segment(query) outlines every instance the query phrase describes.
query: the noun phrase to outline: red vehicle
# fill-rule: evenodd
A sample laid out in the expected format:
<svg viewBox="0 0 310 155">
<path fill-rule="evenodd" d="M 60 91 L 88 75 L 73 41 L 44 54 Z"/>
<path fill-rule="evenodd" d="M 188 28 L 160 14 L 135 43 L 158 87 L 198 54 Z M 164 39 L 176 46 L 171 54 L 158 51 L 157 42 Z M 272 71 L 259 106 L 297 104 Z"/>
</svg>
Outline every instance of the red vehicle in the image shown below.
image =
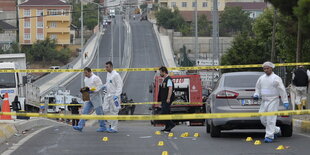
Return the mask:
<svg viewBox="0 0 310 155">
<path fill-rule="evenodd" d="M 200 75 L 176 75 L 170 77 L 172 78 L 174 83 L 174 87 L 175 99 L 171 107 L 171 113 L 174 114 L 180 114 L 201 113 L 205 113 L 205 106 L 202 100 L 202 85 L 200 77 Z M 159 84 L 163 82 L 163 78 L 159 76 L 157 76 L 153 85 L 151 86 L 153 87 L 150 91 L 150 93 L 153 93 L 153 97 L 155 102 L 158 102 Z M 190 121 L 190 125 L 203 125 L 205 120 L 177 120 L 174 122 L 178 123 L 179 122 Z M 159 104 L 153 104 L 151 110 L 152 108 L 152 114 L 159 114 L 161 109 L 161 105 Z M 159 121 L 152 121 L 150 122 L 154 125 L 159 124 Z M 183 102 L 193 103 L 195 104 L 184 104 L 185 103 Z M 182 104 L 177 104 L 181 102 L 184 103 Z"/>
</svg>

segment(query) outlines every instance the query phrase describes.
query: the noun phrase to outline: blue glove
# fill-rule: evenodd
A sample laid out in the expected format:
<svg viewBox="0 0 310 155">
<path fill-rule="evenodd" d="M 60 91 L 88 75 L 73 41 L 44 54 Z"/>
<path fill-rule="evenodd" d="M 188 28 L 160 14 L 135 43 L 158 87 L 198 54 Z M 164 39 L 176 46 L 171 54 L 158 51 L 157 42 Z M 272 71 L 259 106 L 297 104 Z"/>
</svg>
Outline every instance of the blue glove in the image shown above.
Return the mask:
<svg viewBox="0 0 310 155">
<path fill-rule="evenodd" d="M 253 98 L 255 100 L 259 100 L 259 96 L 258 95 L 254 95 Z"/>
<path fill-rule="evenodd" d="M 287 110 L 288 110 L 290 106 L 289 103 L 284 103 L 283 105 L 286 109 Z"/>
<path fill-rule="evenodd" d="M 118 99 L 118 96 L 115 96 L 113 97 L 114 101 Z"/>
<path fill-rule="evenodd" d="M 101 88 L 101 90 L 106 90 L 107 88 L 104 84 Z"/>
</svg>

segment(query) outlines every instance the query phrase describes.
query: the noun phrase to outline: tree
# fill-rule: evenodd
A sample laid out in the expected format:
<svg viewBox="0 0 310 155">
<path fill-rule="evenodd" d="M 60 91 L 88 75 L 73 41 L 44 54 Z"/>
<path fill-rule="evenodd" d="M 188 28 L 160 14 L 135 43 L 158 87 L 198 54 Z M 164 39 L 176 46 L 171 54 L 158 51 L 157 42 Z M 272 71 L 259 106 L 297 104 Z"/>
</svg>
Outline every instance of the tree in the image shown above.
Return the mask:
<svg viewBox="0 0 310 155">
<path fill-rule="evenodd" d="M 247 31 L 247 32 L 251 30 L 251 26 L 252 20 L 249 16 L 249 12 L 244 11 L 240 8 L 242 7 L 226 7 L 224 11 L 220 15 L 220 35 L 223 36 L 229 36 L 237 34 L 242 31 L 242 32 Z"/>
<path fill-rule="evenodd" d="M 201 36 L 210 36 L 211 34 L 211 25 L 209 21 L 208 20 L 207 16 L 204 14 L 198 17 L 198 35 Z"/>
<path fill-rule="evenodd" d="M 221 60 L 221 65 L 225 65 L 250 64 L 260 64 L 264 62 L 265 61 L 269 60 L 270 56 L 270 52 L 266 52 L 263 45 L 262 47 L 261 45 L 256 38 L 249 35 L 249 33 L 244 32 L 240 34 L 239 34 L 235 37 L 231 47 L 222 57 Z M 224 72 L 239 71 L 249 70 L 247 69 L 231 69 L 227 70 L 224 70 Z M 253 70 L 258 70 L 256 69 L 250 69 Z"/>
<path fill-rule="evenodd" d="M 292 17 L 293 20 L 296 21 L 294 25 L 298 25 L 296 27 L 296 33 L 297 37 L 296 42 L 296 62 L 300 62 L 302 58 L 305 55 L 301 55 L 305 52 L 302 51 L 304 48 L 303 49 L 304 43 L 308 42 L 306 40 L 308 36 L 305 32 L 310 31 L 309 24 L 310 26 L 309 21 L 310 11 L 309 13 L 310 5 L 309 7 L 310 1 L 308 0 L 268 0 L 275 8 L 279 9 L 282 14 Z"/>
<path fill-rule="evenodd" d="M 87 29 L 92 30 L 98 23 L 98 14 L 97 9 L 98 11 L 98 6 L 95 4 L 89 3 L 83 6 L 83 12 L 84 26 L 88 27 L 87 28 Z M 76 3 L 71 2 L 71 4 L 73 7 L 72 20 L 72 24 L 76 25 L 77 27 L 81 27 L 81 21 L 80 23 L 81 13 L 81 4 L 80 2 Z"/>
<path fill-rule="evenodd" d="M 184 25 L 187 24 L 184 19 L 181 15 L 177 8 L 173 11 L 171 9 L 163 7 L 158 11 L 155 14 L 156 20 L 157 18 L 157 23 L 158 25 L 163 27 L 167 29 L 174 29 L 178 31 L 179 31 L 184 28 Z"/>
</svg>

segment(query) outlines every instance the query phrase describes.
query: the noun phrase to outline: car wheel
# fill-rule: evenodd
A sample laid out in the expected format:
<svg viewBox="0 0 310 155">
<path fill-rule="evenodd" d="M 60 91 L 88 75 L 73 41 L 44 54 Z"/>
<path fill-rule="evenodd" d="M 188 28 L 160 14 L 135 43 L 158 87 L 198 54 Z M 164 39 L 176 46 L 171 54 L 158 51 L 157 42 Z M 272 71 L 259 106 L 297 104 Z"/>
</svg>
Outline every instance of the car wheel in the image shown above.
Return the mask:
<svg viewBox="0 0 310 155">
<path fill-rule="evenodd" d="M 292 124 L 288 125 L 281 126 L 281 135 L 284 137 L 291 137 L 293 132 L 293 128 Z"/>
<path fill-rule="evenodd" d="M 220 137 L 221 135 L 221 131 L 219 126 L 214 126 L 213 122 L 211 120 L 210 131 L 210 136 L 213 137 Z"/>
<path fill-rule="evenodd" d="M 206 122 L 206 133 L 210 133 L 210 126 L 208 122 L 208 120 L 206 120 L 205 124 Z"/>
</svg>

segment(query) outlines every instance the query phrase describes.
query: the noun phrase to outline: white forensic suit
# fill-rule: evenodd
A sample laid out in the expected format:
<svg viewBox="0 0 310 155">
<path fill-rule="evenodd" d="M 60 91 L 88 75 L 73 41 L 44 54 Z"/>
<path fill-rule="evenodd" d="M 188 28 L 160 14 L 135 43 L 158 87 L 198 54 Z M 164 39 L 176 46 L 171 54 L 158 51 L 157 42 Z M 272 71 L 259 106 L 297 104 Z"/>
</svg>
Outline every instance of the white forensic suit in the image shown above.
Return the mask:
<svg viewBox="0 0 310 155">
<path fill-rule="evenodd" d="M 278 76 L 273 73 L 269 76 L 265 74 L 261 76 L 258 80 L 256 84 L 255 92 L 254 96 L 258 96 L 262 98 L 262 101 L 259 112 L 271 112 L 278 111 L 279 104 L 280 100 L 279 97 L 280 95 L 283 103 L 288 103 L 288 99 L 284 84 L 283 85 L 282 79 Z M 265 138 L 275 139 L 274 138 L 274 134 L 276 134 L 280 132 L 280 128 L 276 126 L 277 116 L 262 116 L 261 118 L 260 116 L 261 123 L 266 127 L 266 131 Z"/>
<path fill-rule="evenodd" d="M 104 99 L 103 110 L 106 115 L 118 115 L 118 113 L 121 107 L 121 103 L 120 96 L 122 92 L 123 82 L 121 77 L 114 69 L 110 74 L 108 71 L 107 75 L 106 82 L 104 86 L 106 87 L 106 94 L 104 97 Z M 119 120 L 109 120 L 108 122 L 112 129 L 116 131 L 117 131 L 118 121 Z M 114 98 L 117 97 L 118 105 L 118 106 L 115 105 L 115 101 Z"/>
</svg>

